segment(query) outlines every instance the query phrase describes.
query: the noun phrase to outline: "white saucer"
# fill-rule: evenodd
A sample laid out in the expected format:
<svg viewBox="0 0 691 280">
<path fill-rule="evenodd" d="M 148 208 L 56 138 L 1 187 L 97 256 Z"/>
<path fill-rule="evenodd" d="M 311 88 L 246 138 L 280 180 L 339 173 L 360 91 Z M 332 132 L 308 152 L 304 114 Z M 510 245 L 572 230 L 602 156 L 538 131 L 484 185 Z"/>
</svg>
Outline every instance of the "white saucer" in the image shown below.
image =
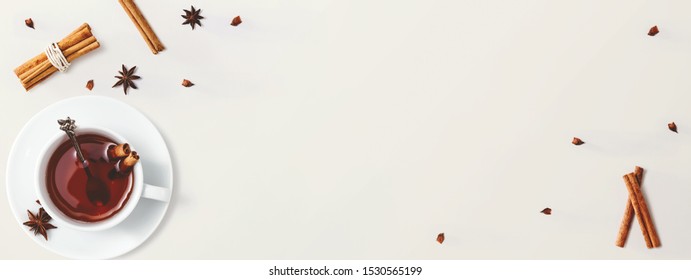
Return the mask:
<svg viewBox="0 0 691 280">
<path fill-rule="evenodd" d="M 21 223 L 28 220 L 26 209 L 36 212 L 41 207 L 34 202 L 37 198 L 34 187 L 35 168 L 39 153 L 46 144 L 45 142 L 59 130 L 57 120 L 68 116 L 76 120 L 76 125 L 102 126 L 119 133 L 137 148 L 140 155 L 146 183 L 172 189 L 173 185 L 173 169 L 168 149 L 162 137 L 154 125 L 141 113 L 129 105 L 111 98 L 92 96 L 86 96 L 67 99 L 56 103 L 37 113 L 23 128 L 15 140 L 8 159 L 6 178 L 7 194 L 11 208 L 20 228 L 32 239 L 45 248 L 65 257 L 79 259 L 105 259 L 117 257 L 134 249 L 143 243 L 155 230 L 163 219 L 170 202 L 163 202 L 146 199 L 141 199 L 137 206 L 128 218 L 118 225 L 108 230 L 96 232 L 77 231 L 51 221 L 58 229 L 48 230 L 48 242 L 41 235 L 37 236 Z"/>
</svg>

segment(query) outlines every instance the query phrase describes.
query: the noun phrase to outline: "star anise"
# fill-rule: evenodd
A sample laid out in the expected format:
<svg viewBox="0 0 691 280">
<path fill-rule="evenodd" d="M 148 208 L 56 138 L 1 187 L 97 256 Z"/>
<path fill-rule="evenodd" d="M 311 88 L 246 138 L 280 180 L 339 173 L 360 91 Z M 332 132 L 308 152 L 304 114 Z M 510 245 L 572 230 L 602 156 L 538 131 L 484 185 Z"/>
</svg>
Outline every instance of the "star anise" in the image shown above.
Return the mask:
<svg viewBox="0 0 691 280">
<path fill-rule="evenodd" d="M 192 6 L 191 7 L 191 11 L 189 10 L 182 10 L 187 14 L 183 15 L 180 16 L 186 20 L 181 25 L 190 24 L 192 29 L 194 29 L 196 24 L 200 25 L 198 26 L 202 26 L 201 21 L 199 20 L 204 19 L 204 17 L 200 15 L 201 9 L 197 10 Z"/>
<path fill-rule="evenodd" d="M 52 218 L 45 212 L 44 208 L 41 207 L 35 216 L 31 211 L 27 210 L 29 221 L 22 223 L 29 227 L 33 231 L 35 235 L 41 234 L 46 240 L 48 239 L 47 234 L 47 230 L 58 228 L 47 222 L 49 222 Z"/>
<path fill-rule="evenodd" d="M 134 71 L 136 70 L 137 66 L 135 66 L 128 70 L 127 69 L 123 63 L 122 67 L 122 71 L 117 71 L 122 75 L 120 76 L 115 76 L 115 78 L 119 79 L 112 87 L 123 85 L 123 87 L 125 95 L 129 94 L 128 93 L 128 88 L 130 87 L 136 89 L 138 87 L 134 84 L 133 80 L 136 80 L 141 78 L 137 75 L 133 75 Z"/>
</svg>

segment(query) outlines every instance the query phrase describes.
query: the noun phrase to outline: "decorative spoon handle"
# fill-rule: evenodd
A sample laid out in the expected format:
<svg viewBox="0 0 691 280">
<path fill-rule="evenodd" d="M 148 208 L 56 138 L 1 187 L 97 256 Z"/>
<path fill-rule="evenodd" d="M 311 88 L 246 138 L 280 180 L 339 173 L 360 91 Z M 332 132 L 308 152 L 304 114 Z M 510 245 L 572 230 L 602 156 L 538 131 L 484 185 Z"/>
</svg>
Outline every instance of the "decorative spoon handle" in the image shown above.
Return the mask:
<svg viewBox="0 0 691 280">
<path fill-rule="evenodd" d="M 82 152 L 76 137 L 74 130 L 76 128 L 75 121 L 69 117 L 66 119 L 59 119 L 58 124 L 60 125 L 60 129 L 64 131 L 70 139 L 77 153 L 77 155 L 84 168 L 88 168 L 88 163 L 85 159 Z"/>
</svg>

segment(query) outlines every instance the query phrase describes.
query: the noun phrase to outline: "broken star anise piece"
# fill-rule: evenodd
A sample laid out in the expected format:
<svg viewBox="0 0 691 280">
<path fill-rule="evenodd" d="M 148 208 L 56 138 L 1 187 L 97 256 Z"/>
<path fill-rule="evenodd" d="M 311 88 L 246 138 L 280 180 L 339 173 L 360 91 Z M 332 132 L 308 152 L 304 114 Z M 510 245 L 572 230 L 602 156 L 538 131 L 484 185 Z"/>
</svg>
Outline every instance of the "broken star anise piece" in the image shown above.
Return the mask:
<svg viewBox="0 0 691 280">
<path fill-rule="evenodd" d="M 135 66 L 128 70 L 127 69 L 123 63 L 122 67 L 122 71 L 118 71 L 120 72 L 121 76 L 115 76 L 115 78 L 120 79 L 111 87 L 115 88 L 114 87 L 122 85 L 126 96 L 128 93 L 128 88 L 132 88 L 137 89 L 137 87 L 132 80 L 136 80 L 141 78 L 137 75 L 133 75 L 134 71 L 136 70 L 137 66 Z"/>
<path fill-rule="evenodd" d="M 552 209 L 550 208 L 545 208 L 541 211 L 540 212 L 546 215 L 551 215 Z"/>
<path fill-rule="evenodd" d="M 190 24 L 192 29 L 194 30 L 196 24 L 197 25 L 202 26 L 200 20 L 205 18 L 204 17 L 200 15 L 201 9 L 197 10 L 192 6 L 191 7 L 191 11 L 189 10 L 183 10 L 185 13 L 185 15 L 180 15 L 186 20 L 181 25 Z"/>
<path fill-rule="evenodd" d="M 48 239 L 47 234 L 47 230 L 58 228 L 49 223 L 52 218 L 45 212 L 44 208 L 41 207 L 35 216 L 31 211 L 27 210 L 29 221 L 22 223 L 29 227 L 33 231 L 35 235 L 41 234 L 47 241 Z"/>
</svg>

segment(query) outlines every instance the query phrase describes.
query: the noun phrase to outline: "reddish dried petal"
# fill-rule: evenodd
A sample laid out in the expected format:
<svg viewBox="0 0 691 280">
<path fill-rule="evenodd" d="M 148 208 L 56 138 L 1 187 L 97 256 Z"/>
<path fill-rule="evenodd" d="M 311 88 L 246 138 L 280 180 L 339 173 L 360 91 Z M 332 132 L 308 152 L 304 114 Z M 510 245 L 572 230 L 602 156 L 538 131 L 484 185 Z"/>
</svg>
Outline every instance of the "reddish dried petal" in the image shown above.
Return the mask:
<svg viewBox="0 0 691 280">
<path fill-rule="evenodd" d="M 440 244 L 442 244 L 444 242 L 445 238 L 445 237 L 444 233 L 439 233 L 436 239 L 436 241 Z"/>
<path fill-rule="evenodd" d="M 649 36 L 654 36 L 659 33 L 659 30 L 657 26 L 656 25 L 652 27 L 651 27 L 648 33 Z"/>
<path fill-rule="evenodd" d="M 572 144 L 577 145 L 577 146 L 580 145 L 584 144 L 586 142 L 583 142 L 580 138 L 574 137 L 572 141 Z"/>
<path fill-rule="evenodd" d="M 86 85 L 86 87 L 88 90 L 92 90 L 94 86 L 94 82 L 93 80 L 89 80 Z"/>
<path fill-rule="evenodd" d="M 669 123 L 668 126 L 669 130 L 674 131 L 672 132 L 678 133 L 677 131 L 677 127 L 675 123 L 673 122 Z"/>
<path fill-rule="evenodd" d="M 34 26 L 33 20 L 30 18 L 26 19 L 25 20 L 25 25 L 30 28 L 35 29 Z"/>
<path fill-rule="evenodd" d="M 195 86 L 193 85 L 195 84 L 190 81 L 186 79 L 183 79 L 182 84 L 182 86 L 187 87 L 188 87 Z"/>
<path fill-rule="evenodd" d="M 231 24 L 233 26 L 237 26 L 242 23 L 241 17 L 240 16 L 236 16 L 236 17 L 232 19 Z"/>
<path fill-rule="evenodd" d="M 545 208 L 540 212 L 546 215 L 551 215 L 552 209 L 550 208 Z"/>
</svg>

